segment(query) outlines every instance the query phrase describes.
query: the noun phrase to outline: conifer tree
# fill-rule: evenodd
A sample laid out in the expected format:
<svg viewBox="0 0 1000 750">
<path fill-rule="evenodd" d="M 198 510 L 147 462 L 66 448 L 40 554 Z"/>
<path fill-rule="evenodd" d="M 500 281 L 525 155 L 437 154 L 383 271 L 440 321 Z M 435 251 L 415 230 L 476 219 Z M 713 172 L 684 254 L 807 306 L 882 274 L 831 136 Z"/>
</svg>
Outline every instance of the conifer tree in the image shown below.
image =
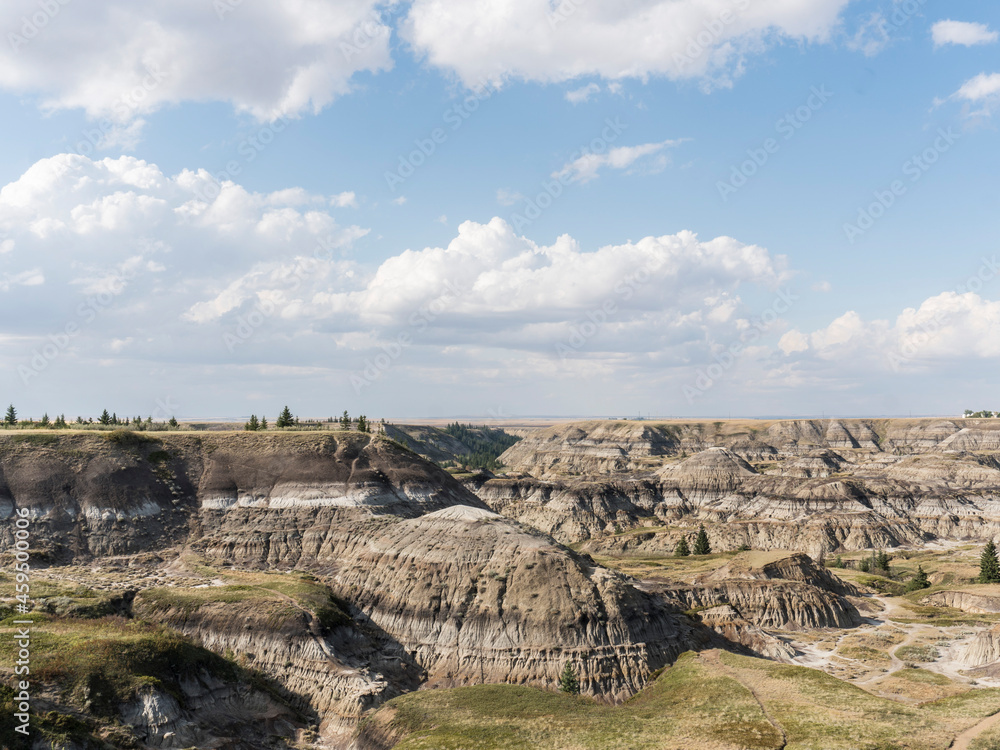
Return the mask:
<svg viewBox="0 0 1000 750">
<path fill-rule="evenodd" d="M 258 419 L 255 414 L 252 414 L 249 420 L 245 425 L 245 431 L 257 431 L 260 429 L 260 425 Z"/>
<path fill-rule="evenodd" d="M 994 542 L 990 540 L 985 547 L 981 555 L 980 562 L 980 573 L 978 579 L 978 583 L 995 583 L 1000 582 L 1000 561 L 997 556 L 997 549 Z"/>
<path fill-rule="evenodd" d="M 369 428 L 367 418 L 363 415 L 358 416 L 358 431 L 364 433 L 369 432 Z"/>
<path fill-rule="evenodd" d="M 100 424 L 107 426 L 111 424 L 111 416 L 106 409 L 104 409 L 99 419 Z"/>
<path fill-rule="evenodd" d="M 267 416 L 262 416 L 260 422 L 260 430 L 267 430 L 268 428 L 268 423 L 266 417 Z"/>
<path fill-rule="evenodd" d="M 16 408 L 11 404 L 8 408 L 5 416 L 4 421 L 5 426 L 10 427 L 16 426 L 18 422 Z"/>
<path fill-rule="evenodd" d="M 690 556 L 691 552 L 686 536 L 682 536 L 677 544 L 675 548 L 675 557 L 685 557 Z"/>
<path fill-rule="evenodd" d="M 351 418 L 350 418 L 347 410 L 345 410 L 339 421 L 340 422 L 341 429 L 347 430 L 351 430 Z"/>
<path fill-rule="evenodd" d="M 906 584 L 906 591 L 915 591 L 927 588 L 931 585 L 926 573 L 919 564 L 917 574 Z"/>
<path fill-rule="evenodd" d="M 51 423 L 49 417 L 47 413 L 44 413 L 40 423 L 40 427 L 48 427 Z"/>
<path fill-rule="evenodd" d="M 695 555 L 706 555 L 711 553 L 711 549 L 708 537 L 703 525 L 699 529 L 698 535 L 697 535 L 693 551 Z"/>
<path fill-rule="evenodd" d="M 571 694 L 579 694 L 580 688 L 578 679 L 571 665 L 567 662 L 559 679 L 559 691 Z"/>
<path fill-rule="evenodd" d="M 281 428 L 290 427 L 294 425 L 294 420 L 288 406 L 286 405 L 279 415 L 275 423 L 276 427 Z"/>
<path fill-rule="evenodd" d="M 171 416 L 170 420 L 168 422 L 169 427 L 174 428 L 178 428 L 179 424 L 175 417 L 176 416 Z"/>
</svg>

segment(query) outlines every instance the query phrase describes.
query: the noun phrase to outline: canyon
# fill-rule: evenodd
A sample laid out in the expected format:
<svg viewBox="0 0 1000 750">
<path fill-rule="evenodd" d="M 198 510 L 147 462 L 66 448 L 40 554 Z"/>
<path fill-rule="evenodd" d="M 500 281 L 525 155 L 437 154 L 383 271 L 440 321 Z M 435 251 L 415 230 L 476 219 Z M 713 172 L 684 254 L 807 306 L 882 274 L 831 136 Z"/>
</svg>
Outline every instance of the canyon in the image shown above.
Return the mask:
<svg viewBox="0 0 1000 750">
<path fill-rule="evenodd" d="M 389 748 L 409 741 L 399 702 L 485 686 L 551 692 L 569 664 L 587 701 L 610 709 L 644 699 L 680 662 L 722 675 L 733 671 L 716 657 L 690 664 L 681 655 L 724 653 L 819 671 L 880 695 L 910 695 L 900 648 L 949 641 L 948 651 L 927 673 L 949 682 L 938 697 L 1000 689 L 994 614 L 1000 591 L 968 585 L 975 544 L 993 538 L 1000 515 L 1000 427 L 991 420 L 824 420 L 649 423 L 605 419 L 523 430 L 493 472 L 460 466 L 470 448 L 438 428 L 401 425 L 375 435 L 337 430 L 270 432 L 0 432 L 0 549 L 12 550 L 15 513 L 29 516 L 36 626 L 45 636 L 36 712 L 50 747 L 271 747 Z M 930 569 L 933 587 L 921 598 L 905 599 L 856 567 L 871 549 L 889 549 L 907 572 L 919 561 Z M 153 653 L 172 665 L 168 678 L 132 656 L 126 662 L 129 680 L 114 678 L 81 657 L 67 661 L 59 644 L 68 638 L 98 650 Z M 704 526 L 713 554 L 676 559 L 674 548 Z M 11 620 L 13 585 L 8 554 L 0 582 L 0 596 Z M 823 566 L 835 555 L 847 558 L 844 569 Z"/>
</svg>

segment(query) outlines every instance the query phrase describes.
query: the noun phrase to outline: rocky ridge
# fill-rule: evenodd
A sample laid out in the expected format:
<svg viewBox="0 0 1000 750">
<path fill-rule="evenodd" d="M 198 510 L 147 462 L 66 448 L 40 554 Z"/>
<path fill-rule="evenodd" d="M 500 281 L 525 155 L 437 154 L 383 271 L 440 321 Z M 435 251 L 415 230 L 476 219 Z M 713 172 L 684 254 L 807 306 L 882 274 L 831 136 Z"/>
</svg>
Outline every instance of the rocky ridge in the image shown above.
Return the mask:
<svg viewBox="0 0 1000 750">
<path fill-rule="evenodd" d="M 919 544 L 930 539 L 988 539 L 1000 532 L 1000 459 L 993 452 L 1000 443 L 1000 420 L 796 420 L 771 422 L 657 423 L 603 421 L 561 425 L 532 433 L 501 456 L 508 474 L 477 484 L 473 489 L 493 510 L 533 525 L 566 543 L 597 539 L 599 545 L 629 545 L 651 554 L 671 550 L 681 535 L 706 522 L 716 549 L 803 549 L 814 553 Z M 654 537 L 614 539 L 614 535 L 641 526 L 661 527 Z"/>
</svg>

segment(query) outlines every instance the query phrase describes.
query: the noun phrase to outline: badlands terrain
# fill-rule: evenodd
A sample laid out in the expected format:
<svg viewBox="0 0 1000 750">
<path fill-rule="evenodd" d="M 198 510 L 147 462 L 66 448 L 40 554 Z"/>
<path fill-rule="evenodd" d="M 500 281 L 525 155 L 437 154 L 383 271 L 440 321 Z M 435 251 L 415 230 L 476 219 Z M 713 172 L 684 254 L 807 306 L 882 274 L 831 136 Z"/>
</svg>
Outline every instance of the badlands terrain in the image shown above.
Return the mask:
<svg viewBox="0 0 1000 750">
<path fill-rule="evenodd" d="M 473 449 L 439 427 L 402 425 L 376 435 L 345 431 L 0 431 L 1 652 L 6 685 L 11 684 L 14 656 L 13 518 L 25 509 L 30 519 L 33 712 L 30 743 L 12 731 L 13 690 L 0 687 L 0 742 L 9 747 L 307 748 L 977 748 L 1000 747 L 1000 586 L 975 584 L 979 554 L 1000 523 L 1000 419 L 677 422 L 595 421 L 508 429 L 522 439 L 498 457 L 502 467 L 490 472 L 461 465 Z M 674 548 L 704 525 L 713 553 L 676 558 Z M 892 557 L 888 577 L 861 571 L 861 561 L 883 548 Z M 580 696 L 556 691 L 558 677 L 568 663 L 580 680 Z M 930 588 L 905 591 L 919 566 L 929 575 Z"/>
</svg>

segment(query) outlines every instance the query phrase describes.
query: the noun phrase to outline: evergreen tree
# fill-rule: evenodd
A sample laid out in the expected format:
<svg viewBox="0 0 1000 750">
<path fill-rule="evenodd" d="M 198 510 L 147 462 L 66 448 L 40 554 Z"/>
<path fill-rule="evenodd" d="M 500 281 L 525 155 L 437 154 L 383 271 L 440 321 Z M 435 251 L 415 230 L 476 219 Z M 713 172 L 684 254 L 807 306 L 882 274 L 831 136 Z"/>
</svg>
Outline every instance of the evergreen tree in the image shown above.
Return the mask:
<svg viewBox="0 0 1000 750">
<path fill-rule="evenodd" d="M 862 558 L 858 564 L 858 569 L 862 572 L 867 573 L 871 571 L 871 561 L 867 558 Z"/>
<path fill-rule="evenodd" d="M 16 408 L 11 404 L 8 408 L 5 416 L 4 421 L 5 426 L 10 427 L 16 426 L 18 422 Z"/>
<path fill-rule="evenodd" d="M 358 431 L 364 433 L 369 432 L 369 427 L 367 419 L 364 415 L 358 416 Z"/>
<path fill-rule="evenodd" d="M 350 418 L 347 410 L 345 410 L 339 421 L 341 429 L 347 430 L 351 430 L 351 418 Z"/>
<path fill-rule="evenodd" d="M 102 413 L 101 417 L 99 419 L 100 424 L 107 426 L 111 424 L 111 416 L 105 408 Z"/>
<path fill-rule="evenodd" d="M 294 421 L 292 415 L 288 406 L 286 405 L 279 415 L 275 424 L 279 428 L 284 428 L 294 426 Z"/>
<path fill-rule="evenodd" d="M 43 416 L 40 423 L 40 427 L 48 427 L 51 423 L 47 411 Z"/>
<path fill-rule="evenodd" d="M 907 584 L 905 588 L 907 592 L 915 591 L 927 588 L 931 585 L 929 581 L 926 573 L 922 568 L 919 564 L 917 573 Z"/>
<path fill-rule="evenodd" d="M 171 416 L 170 420 L 168 422 L 169 427 L 174 428 L 178 428 L 179 424 L 175 417 Z"/>
<path fill-rule="evenodd" d="M 559 691 L 572 694 L 579 694 L 580 690 L 579 682 L 571 665 L 567 662 L 559 679 Z"/>
<path fill-rule="evenodd" d="M 245 431 L 257 431 L 260 429 L 260 425 L 258 419 L 256 415 L 252 414 L 249 420 L 245 425 Z"/>
<path fill-rule="evenodd" d="M 686 536 L 682 536 L 677 544 L 675 548 L 675 557 L 683 557 L 690 556 L 691 552 Z"/>
<path fill-rule="evenodd" d="M 267 430 L 268 428 L 268 423 L 266 417 L 267 416 L 262 416 L 260 422 L 260 430 Z"/>
<path fill-rule="evenodd" d="M 879 550 L 874 559 L 874 568 L 884 571 L 888 574 L 889 570 L 890 558 L 884 550 Z"/>
<path fill-rule="evenodd" d="M 693 551 L 695 555 L 706 555 L 711 553 L 711 549 L 708 537 L 703 525 L 699 529 L 698 535 L 697 535 Z"/>
<path fill-rule="evenodd" d="M 120 425 L 119 420 L 115 412 L 114 414 L 113 412 L 111 420 L 111 424 L 116 425 Z"/>
<path fill-rule="evenodd" d="M 994 542 L 990 540 L 985 547 L 981 555 L 980 562 L 980 573 L 978 579 L 978 583 L 995 583 L 1000 582 L 1000 561 L 997 556 L 997 549 Z"/>
</svg>

